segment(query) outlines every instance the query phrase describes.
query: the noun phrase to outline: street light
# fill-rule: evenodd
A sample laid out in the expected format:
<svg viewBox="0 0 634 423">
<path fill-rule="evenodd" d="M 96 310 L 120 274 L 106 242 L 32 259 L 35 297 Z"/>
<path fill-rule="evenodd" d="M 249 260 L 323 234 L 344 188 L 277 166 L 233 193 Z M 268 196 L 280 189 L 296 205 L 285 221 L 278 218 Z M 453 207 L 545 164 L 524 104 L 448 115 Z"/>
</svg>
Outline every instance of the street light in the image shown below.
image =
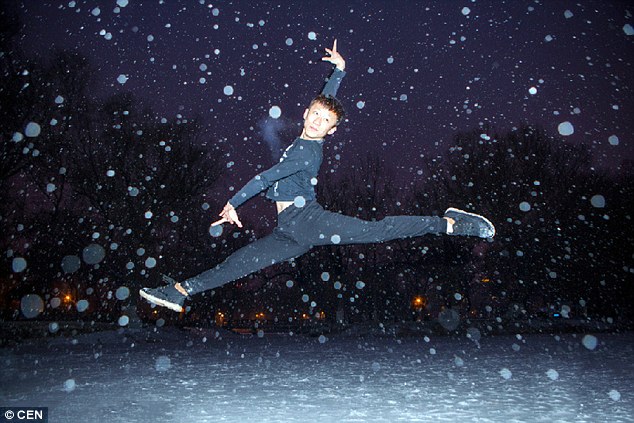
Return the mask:
<svg viewBox="0 0 634 423">
<path fill-rule="evenodd" d="M 215 318 L 215 322 L 217 326 L 224 326 L 225 320 L 225 314 L 219 311 L 216 314 Z"/>
<path fill-rule="evenodd" d="M 419 296 L 417 296 L 413 298 L 412 302 L 412 306 L 415 310 L 420 311 L 425 307 L 427 301 L 425 297 Z"/>
</svg>

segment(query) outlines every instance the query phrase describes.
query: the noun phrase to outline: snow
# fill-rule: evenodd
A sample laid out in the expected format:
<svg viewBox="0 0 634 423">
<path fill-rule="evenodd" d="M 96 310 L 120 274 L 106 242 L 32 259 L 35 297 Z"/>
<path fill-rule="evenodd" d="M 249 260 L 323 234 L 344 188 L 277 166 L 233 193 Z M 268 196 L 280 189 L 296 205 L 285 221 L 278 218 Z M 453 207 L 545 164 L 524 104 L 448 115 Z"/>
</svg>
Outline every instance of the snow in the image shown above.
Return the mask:
<svg viewBox="0 0 634 423">
<path fill-rule="evenodd" d="M 41 129 L 40 125 L 38 123 L 34 122 L 29 122 L 26 127 L 25 130 L 25 135 L 28 137 L 36 137 L 40 135 Z"/>
<path fill-rule="evenodd" d="M 29 318 L 33 318 L 38 316 L 44 309 L 44 303 L 40 296 L 36 294 L 29 294 L 21 298 L 21 310 L 25 317 Z"/>
<path fill-rule="evenodd" d="M 278 106 L 272 106 L 269 110 L 269 116 L 274 119 L 277 119 L 281 117 L 281 108 Z"/>
<path fill-rule="evenodd" d="M 12 261 L 12 268 L 13 272 L 19 273 L 25 270 L 27 266 L 27 262 L 24 258 L 20 257 L 14 257 Z"/>
<path fill-rule="evenodd" d="M 81 313 L 87 310 L 89 306 L 89 302 L 86 300 L 82 299 L 77 302 L 76 307 L 77 311 Z"/>
<path fill-rule="evenodd" d="M 597 194 L 598 195 L 594 195 L 591 199 L 591 203 L 593 207 L 598 208 L 604 208 L 606 203 L 605 204 L 605 199 L 603 195 Z"/>
<path fill-rule="evenodd" d="M 591 351 L 581 346 L 581 335 L 522 335 L 521 349 L 514 351 L 510 346 L 518 339 L 513 336 L 484 337 L 477 344 L 463 336 L 432 336 L 405 338 L 370 336 L 321 335 L 317 337 L 278 335 L 261 332 L 260 336 L 241 336 L 223 330 L 205 329 L 180 329 L 167 327 L 155 330 L 132 329 L 86 334 L 72 338 L 54 337 L 0 350 L 2 380 L 12 382 L 3 386 L 1 401 L 4 406 L 48 406 L 52 422 L 94 421 L 125 422 L 215 422 L 394 421 L 470 421 L 493 422 L 522 421 L 549 422 L 589 421 L 630 422 L 634 416 L 631 400 L 634 393 L 633 334 L 600 334 L 596 349 Z"/>
<path fill-rule="evenodd" d="M 567 121 L 560 123 L 558 126 L 558 132 L 563 136 L 568 136 L 573 134 L 574 132 L 574 128 L 572 124 L 568 121 Z"/>
<path fill-rule="evenodd" d="M 101 245 L 97 244 L 91 244 L 83 249 L 83 260 L 88 264 L 92 265 L 100 263 L 105 257 L 105 249 Z"/>
<path fill-rule="evenodd" d="M 217 225 L 215 226 L 210 226 L 209 231 L 209 232 L 212 237 L 216 237 L 216 238 L 222 235 L 223 231 L 223 229 L 222 225 Z"/>
<path fill-rule="evenodd" d="M 589 350 L 593 350 L 597 347 L 598 341 L 596 337 L 592 335 L 585 335 L 582 340 L 582 344 Z"/>
<path fill-rule="evenodd" d="M 306 201 L 304 197 L 302 196 L 299 196 L 295 197 L 293 202 L 294 206 L 298 208 L 302 208 L 306 205 Z"/>
<path fill-rule="evenodd" d="M 121 286 L 116 291 L 115 295 L 117 299 L 121 301 L 125 300 L 129 297 L 130 293 L 129 287 Z"/>
</svg>

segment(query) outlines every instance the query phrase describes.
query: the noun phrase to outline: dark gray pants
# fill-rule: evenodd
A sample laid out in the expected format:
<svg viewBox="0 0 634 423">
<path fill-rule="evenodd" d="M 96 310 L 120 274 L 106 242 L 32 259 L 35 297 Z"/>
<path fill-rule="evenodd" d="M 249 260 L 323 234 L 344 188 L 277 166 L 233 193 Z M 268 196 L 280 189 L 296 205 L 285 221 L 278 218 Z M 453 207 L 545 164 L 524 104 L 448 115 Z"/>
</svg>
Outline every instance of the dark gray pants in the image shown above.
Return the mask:
<svg viewBox="0 0 634 423">
<path fill-rule="evenodd" d="M 297 257 L 309 251 L 312 247 L 322 245 L 335 245 L 375 243 L 430 234 L 446 233 L 447 221 L 440 217 L 406 216 L 395 216 L 387 217 L 380 221 L 367 221 L 324 210 L 315 200 L 300 208 L 292 205 L 278 215 L 278 225 L 272 233 L 236 251 L 223 262 L 215 267 L 183 282 L 182 285 L 191 295 L 215 288 L 248 275 L 271 265 Z"/>
</svg>

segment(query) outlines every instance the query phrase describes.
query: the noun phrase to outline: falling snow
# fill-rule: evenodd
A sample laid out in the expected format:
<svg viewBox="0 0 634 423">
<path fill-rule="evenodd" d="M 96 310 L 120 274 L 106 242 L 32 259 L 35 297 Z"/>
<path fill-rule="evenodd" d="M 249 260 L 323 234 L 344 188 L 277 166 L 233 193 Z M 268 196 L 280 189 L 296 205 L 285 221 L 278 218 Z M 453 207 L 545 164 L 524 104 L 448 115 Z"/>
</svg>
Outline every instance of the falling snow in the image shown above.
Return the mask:
<svg viewBox="0 0 634 423">
<path fill-rule="evenodd" d="M 632 387 L 631 280 L 632 117 L 632 15 L 624 3 L 488 2 L 437 2 L 415 7 L 406 2 L 364 4 L 279 2 L 263 7 L 256 2 L 112 1 L 98 5 L 71 1 L 16 3 L 20 25 L 3 27 L 3 74 L 0 226 L 2 230 L 2 344 L 3 406 L 47 405 L 53 421 L 177 421 L 183 417 L 196 421 L 632 421 Z M 187 278 L 214 267 L 230 254 L 269 234 L 295 246 L 295 233 L 276 230 L 276 209 L 259 196 L 237 210 L 245 226 L 211 225 L 231 196 L 273 164 L 301 131 L 302 112 L 330 74 L 332 66 L 320 59 L 335 37 L 349 67 L 338 95 L 348 118 L 324 144 L 320 171 L 305 176 L 324 208 L 391 228 L 386 215 L 430 215 L 439 219 L 449 206 L 488 216 L 500 230 L 494 240 L 427 236 L 349 247 L 340 227 L 323 229 L 320 246 L 297 258 L 294 250 L 274 266 L 187 300 L 187 311 L 179 314 L 138 301 L 138 288 Z M 299 189 L 288 197 L 291 210 L 308 211 L 309 198 Z"/>
</svg>

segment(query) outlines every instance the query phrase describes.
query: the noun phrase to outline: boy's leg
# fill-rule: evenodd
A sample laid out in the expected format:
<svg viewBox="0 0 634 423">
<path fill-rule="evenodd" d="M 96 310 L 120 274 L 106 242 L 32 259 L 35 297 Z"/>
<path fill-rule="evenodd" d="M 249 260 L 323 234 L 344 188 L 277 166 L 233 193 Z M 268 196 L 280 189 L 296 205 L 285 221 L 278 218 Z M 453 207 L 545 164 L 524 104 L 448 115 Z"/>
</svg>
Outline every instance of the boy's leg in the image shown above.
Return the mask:
<svg viewBox="0 0 634 423">
<path fill-rule="evenodd" d="M 415 237 L 430 234 L 445 234 L 447 230 L 447 220 L 441 217 L 411 216 L 390 216 L 378 221 L 368 221 L 327 211 L 315 203 L 311 203 L 306 213 L 301 213 L 297 223 L 292 229 L 292 236 L 303 242 L 309 242 L 313 245 L 354 244 L 375 243 L 410 237 Z"/>
<path fill-rule="evenodd" d="M 226 260 L 215 267 L 181 283 L 184 289 L 191 295 L 216 288 L 267 267 L 299 256 L 308 251 L 310 247 L 299 244 L 284 235 L 276 228 L 272 233 L 251 243 L 231 254 Z"/>
<path fill-rule="evenodd" d="M 282 262 L 301 255 L 309 250 L 310 246 L 299 244 L 282 233 L 276 228 L 273 233 L 249 244 L 233 253 L 224 261 L 213 268 L 183 282 L 179 284 L 190 295 L 213 289 L 248 275 L 276 263 Z M 141 296 L 151 302 L 179 312 L 183 310 L 183 304 L 186 297 L 177 290 L 172 283 L 168 285 L 154 289 L 144 288 L 140 290 Z"/>
</svg>

